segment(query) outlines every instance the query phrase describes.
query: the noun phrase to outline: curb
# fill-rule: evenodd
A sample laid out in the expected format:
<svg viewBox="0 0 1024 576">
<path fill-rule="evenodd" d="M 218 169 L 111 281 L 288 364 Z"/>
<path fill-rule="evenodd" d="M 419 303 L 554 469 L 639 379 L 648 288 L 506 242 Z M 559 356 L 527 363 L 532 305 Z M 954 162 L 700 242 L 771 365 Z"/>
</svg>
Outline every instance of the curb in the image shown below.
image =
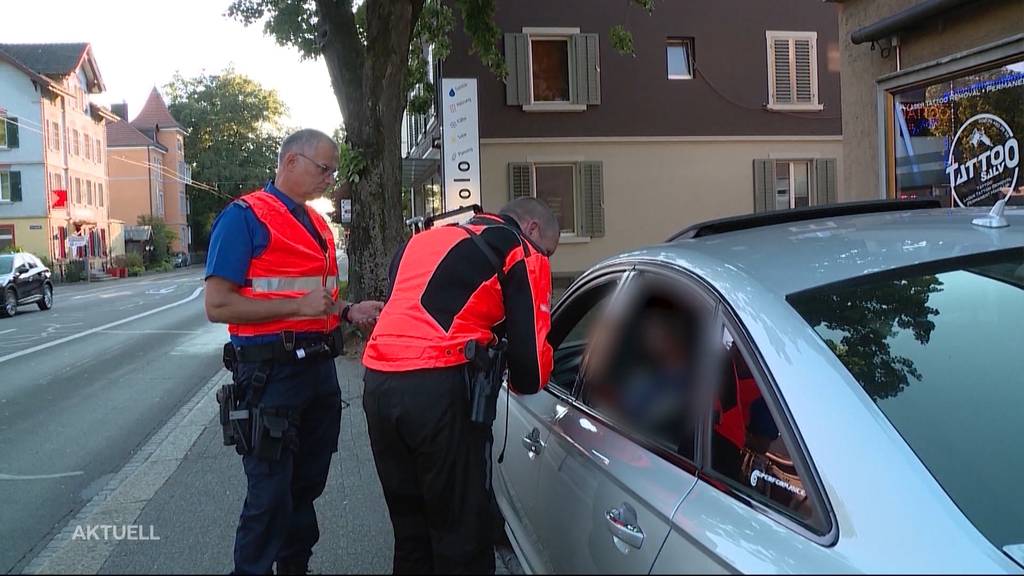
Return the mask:
<svg viewBox="0 0 1024 576">
<path fill-rule="evenodd" d="M 95 574 L 100 571 L 118 543 L 115 539 L 91 539 L 75 538 L 76 531 L 80 534 L 90 526 L 114 526 L 120 529 L 133 524 L 149 501 L 169 479 L 216 413 L 215 393 L 218 387 L 232 376 L 223 368 L 203 386 L 108 482 L 106 486 L 88 502 L 23 570 L 23 574 Z"/>
</svg>

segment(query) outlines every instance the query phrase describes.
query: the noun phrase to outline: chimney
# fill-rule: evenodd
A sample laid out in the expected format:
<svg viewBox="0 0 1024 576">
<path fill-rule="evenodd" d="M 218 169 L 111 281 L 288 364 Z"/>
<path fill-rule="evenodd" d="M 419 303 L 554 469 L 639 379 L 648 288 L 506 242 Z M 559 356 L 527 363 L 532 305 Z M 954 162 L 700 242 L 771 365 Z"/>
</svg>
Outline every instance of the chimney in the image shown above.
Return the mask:
<svg viewBox="0 0 1024 576">
<path fill-rule="evenodd" d="M 121 103 L 116 103 L 111 105 L 111 110 L 114 114 L 118 116 L 123 120 L 127 121 L 128 112 L 127 111 L 127 105 L 125 101 Z"/>
</svg>

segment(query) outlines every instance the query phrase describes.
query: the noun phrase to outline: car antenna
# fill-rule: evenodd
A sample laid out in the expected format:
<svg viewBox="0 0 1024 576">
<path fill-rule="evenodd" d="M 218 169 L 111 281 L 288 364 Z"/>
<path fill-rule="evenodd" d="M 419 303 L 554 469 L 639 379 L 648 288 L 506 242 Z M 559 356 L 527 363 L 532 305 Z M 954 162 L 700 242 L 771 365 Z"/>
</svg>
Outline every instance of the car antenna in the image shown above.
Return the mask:
<svg viewBox="0 0 1024 576">
<path fill-rule="evenodd" d="M 1012 188 L 1006 188 L 1007 193 L 1005 197 L 996 202 L 988 215 L 972 220 L 972 224 L 977 226 L 989 228 L 1001 228 L 1008 227 L 1009 223 L 1004 215 L 1007 202 L 1015 194 Z M 1021 190 L 1024 191 L 1024 186 Z"/>
</svg>

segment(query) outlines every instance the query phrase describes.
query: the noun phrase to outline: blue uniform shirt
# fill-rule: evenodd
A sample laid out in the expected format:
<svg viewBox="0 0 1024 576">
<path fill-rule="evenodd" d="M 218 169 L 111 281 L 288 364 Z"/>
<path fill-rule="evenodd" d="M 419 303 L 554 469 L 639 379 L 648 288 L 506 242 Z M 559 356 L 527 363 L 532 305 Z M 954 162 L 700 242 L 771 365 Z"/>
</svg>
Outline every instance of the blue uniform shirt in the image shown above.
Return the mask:
<svg viewBox="0 0 1024 576">
<path fill-rule="evenodd" d="M 269 232 L 266 227 L 255 215 L 251 209 L 238 203 L 232 202 L 218 216 L 212 226 L 205 274 L 206 278 L 213 276 L 221 277 L 240 286 L 245 286 L 251 260 L 261 254 L 266 248 L 269 242 Z M 321 238 L 303 205 L 296 202 L 275 187 L 271 181 L 265 185 L 264 190 L 281 200 L 289 210 L 309 232 L 325 250 L 325 239 Z M 255 344 L 273 342 L 280 338 L 276 334 L 251 337 L 230 337 L 235 345 Z"/>
</svg>

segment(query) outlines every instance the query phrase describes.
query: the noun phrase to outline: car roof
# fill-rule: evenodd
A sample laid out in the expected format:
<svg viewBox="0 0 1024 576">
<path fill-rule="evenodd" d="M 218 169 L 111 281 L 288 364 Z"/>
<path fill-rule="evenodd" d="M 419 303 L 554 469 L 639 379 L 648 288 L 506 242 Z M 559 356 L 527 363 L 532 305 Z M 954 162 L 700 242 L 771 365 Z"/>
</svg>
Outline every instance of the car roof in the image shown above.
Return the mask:
<svg viewBox="0 0 1024 576">
<path fill-rule="evenodd" d="M 622 255 L 609 261 L 634 260 L 659 261 L 691 270 L 725 293 L 737 288 L 734 284 L 738 273 L 780 296 L 864 275 L 932 261 L 1016 247 L 1024 247 L 1024 209 L 1011 207 L 1004 212 L 1010 227 L 995 229 L 973 225 L 972 220 L 988 213 L 988 209 L 947 208 L 890 212 L 821 218 L 727 232 L 651 246 Z"/>
</svg>

